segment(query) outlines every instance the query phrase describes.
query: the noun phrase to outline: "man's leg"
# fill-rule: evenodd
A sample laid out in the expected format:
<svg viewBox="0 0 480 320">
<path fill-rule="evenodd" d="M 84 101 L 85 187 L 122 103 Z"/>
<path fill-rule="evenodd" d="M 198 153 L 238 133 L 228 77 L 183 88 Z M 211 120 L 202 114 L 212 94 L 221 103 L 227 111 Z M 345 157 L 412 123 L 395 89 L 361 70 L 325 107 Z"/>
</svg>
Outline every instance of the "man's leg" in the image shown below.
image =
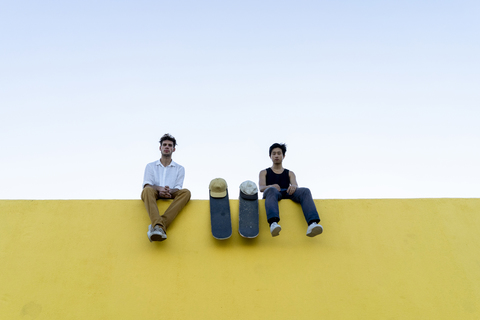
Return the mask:
<svg viewBox="0 0 480 320">
<path fill-rule="evenodd" d="M 281 194 L 277 189 L 273 187 L 270 187 L 265 190 L 263 195 L 263 199 L 265 199 L 265 206 L 267 218 L 268 223 L 271 224 L 274 222 L 278 222 L 280 221 L 279 212 L 278 201 L 282 198 Z"/>
<path fill-rule="evenodd" d="M 141 198 L 145 205 L 145 207 L 149 215 L 151 221 L 151 225 L 153 229 L 156 225 L 160 225 L 162 222 L 157 205 L 158 193 L 154 188 L 146 186 L 143 190 L 141 196 Z"/>
<path fill-rule="evenodd" d="M 282 197 L 281 193 L 274 187 L 270 187 L 265 190 L 263 196 L 265 200 L 265 205 L 267 217 L 267 220 L 270 226 L 270 232 L 273 237 L 278 236 L 281 230 L 281 226 L 277 224 L 280 220 L 278 202 Z"/>
<path fill-rule="evenodd" d="M 190 191 L 187 189 L 181 189 L 174 193 L 172 193 L 173 201 L 165 212 L 160 218 L 160 225 L 165 232 L 169 226 L 183 208 L 187 204 L 190 199 L 191 195 Z"/>
<path fill-rule="evenodd" d="M 291 197 L 291 200 L 301 204 L 302 210 L 306 221 L 308 225 L 312 224 L 313 222 L 317 223 L 321 221 L 320 220 L 317 210 L 310 191 L 308 188 L 297 188 L 295 192 Z"/>
</svg>

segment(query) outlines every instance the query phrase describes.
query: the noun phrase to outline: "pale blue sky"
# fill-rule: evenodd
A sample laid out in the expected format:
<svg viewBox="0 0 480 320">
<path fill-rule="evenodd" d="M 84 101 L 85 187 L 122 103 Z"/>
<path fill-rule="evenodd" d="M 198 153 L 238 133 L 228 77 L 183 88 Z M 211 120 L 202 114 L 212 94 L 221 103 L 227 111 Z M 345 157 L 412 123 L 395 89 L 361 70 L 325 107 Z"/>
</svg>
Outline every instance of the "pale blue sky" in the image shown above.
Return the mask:
<svg viewBox="0 0 480 320">
<path fill-rule="evenodd" d="M 61 1 L 7 1 L 0 5 L 0 130 L 1 138 L 0 199 L 139 199 L 145 165 L 159 158 L 158 139 L 166 132 L 173 134 L 179 143 L 173 159 L 187 168 L 184 187 L 191 189 L 193 199 L 207 199 L 209 180 L 218 177 L 226 178 L 232 199 L 237 197 L 239 184 L 246 179 L 258 182 L 258 171 L 269 166 L 268 147 L 275 142 L 286 142 L 288 147 L 284 165 L 295 172 L 300 185 L 310 187 L 315 198 L 383 198 L 478 197 L 480 176 L 479 126 L 480 112 L 480 2 L 474 1 L 126 1 L 84 1 L 77 3 Z"/>
</svg>

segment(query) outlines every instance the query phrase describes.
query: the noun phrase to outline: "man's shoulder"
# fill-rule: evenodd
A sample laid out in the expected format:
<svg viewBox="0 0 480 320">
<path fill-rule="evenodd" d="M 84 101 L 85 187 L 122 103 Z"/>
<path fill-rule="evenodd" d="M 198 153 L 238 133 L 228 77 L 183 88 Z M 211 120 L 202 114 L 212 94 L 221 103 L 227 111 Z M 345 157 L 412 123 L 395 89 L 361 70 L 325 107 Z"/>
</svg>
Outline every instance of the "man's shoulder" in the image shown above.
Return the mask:
<svg viewBox="0 0 480 320">
<path fill-rule="evenodd" d="M 148 163 L 147 166 L 155 166 L 160 164 L 160 160 L 155 160 L 155 161 Z"/>
<path fill-rule="evenodd" d="M 184 168 L 183 166 L 176 162 L 172 160 L 171 164 L 169 165 L 179 168 Z"/>
</svg>

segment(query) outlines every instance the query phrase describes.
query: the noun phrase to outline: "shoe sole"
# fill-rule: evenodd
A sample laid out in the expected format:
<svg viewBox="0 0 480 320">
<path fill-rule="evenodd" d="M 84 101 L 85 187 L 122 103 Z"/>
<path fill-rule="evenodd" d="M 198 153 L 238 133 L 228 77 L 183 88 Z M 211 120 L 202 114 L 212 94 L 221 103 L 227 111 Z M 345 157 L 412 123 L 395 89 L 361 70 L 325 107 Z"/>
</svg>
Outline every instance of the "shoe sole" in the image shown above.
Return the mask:
<svg viewBox="0 0 480 320">
<path fill-rule="evenodd" d="M 149 230 L 149 232 L 147 232 L 147 236 L 150 242 L 157 241 L 162 241 L 166 240 L 167 236 L 166 234 L 163 235 L 155 233 L 156 234 L 152 234 Z"/>
<path fill-rule="evenodd" d="M 281 227 L 279 226 L 277 227 L 271 231 L 272 237 L 274 237 L 278 236 L 281 230 Z"/>
<path fill-rule="evenodd" d="M 159 235 L 155 234 L 150 237 L 151 242 L 154 241 L 162 241 L 166 240 L 166 237 L 164 237 L 161 235 Z"/>
<path fill-rule="evenodd" d="M 319 226 L 317 226 L 313 228 L 310 233 L 307 233 L 307 236 L 312 237 L 316 236 L 322 233 L 323 231 L 323 227 Z"/>
</svg>

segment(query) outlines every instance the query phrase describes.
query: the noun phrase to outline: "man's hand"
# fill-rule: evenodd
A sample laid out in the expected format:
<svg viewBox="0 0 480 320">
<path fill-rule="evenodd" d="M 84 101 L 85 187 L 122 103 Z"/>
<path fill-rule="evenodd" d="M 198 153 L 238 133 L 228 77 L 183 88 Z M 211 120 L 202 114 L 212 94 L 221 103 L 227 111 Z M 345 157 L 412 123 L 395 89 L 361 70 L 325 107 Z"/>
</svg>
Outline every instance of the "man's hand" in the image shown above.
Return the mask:
<svg viewBox="0 0 480 320">
<path fill-rule="evenodd" d="M 160 198 L 172 198 L 172 196 L 170 192 L 170 188 L 167 186 L 165 187 L 157 187 L 157 190 Z"/>
<path fill-rule="evenodd" d="M 287 192 L 289 195 L 293 195 L 296 190 L 297 187 L 293 185 L 290 185 L 288 189 L 287 188 Z"/>
<path fill-rule="evenodd" d="M 277 184 L 272 184 L 274 185 L 270 185 L 269 187 L 273 187 L 277 189 L 279 191 L 281 191 L 281 189 L 279 185 Z"/>
</svg>

